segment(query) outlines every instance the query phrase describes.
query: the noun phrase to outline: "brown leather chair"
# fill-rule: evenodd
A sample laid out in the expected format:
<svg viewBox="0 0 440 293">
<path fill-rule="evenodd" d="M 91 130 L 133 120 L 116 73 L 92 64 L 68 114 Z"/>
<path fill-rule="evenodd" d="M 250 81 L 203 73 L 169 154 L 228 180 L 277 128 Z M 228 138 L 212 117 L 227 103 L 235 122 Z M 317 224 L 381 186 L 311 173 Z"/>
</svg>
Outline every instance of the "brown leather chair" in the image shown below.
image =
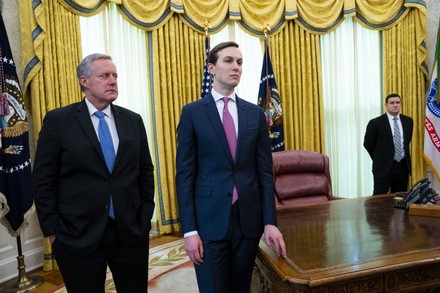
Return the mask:
<svg viewBox="0 0 440 293">
<path fill-rule="evenodd" d="M 298 206 L 310 205 L 330 201 L 343 198 L 333 196 L 329 168 L 329 159 L 327 155 L 311 151 L 297 150 L 287 150 L 272 153 L 273 161 L 273 168 L 276 204 L 277 209 Z"/>
</svg>

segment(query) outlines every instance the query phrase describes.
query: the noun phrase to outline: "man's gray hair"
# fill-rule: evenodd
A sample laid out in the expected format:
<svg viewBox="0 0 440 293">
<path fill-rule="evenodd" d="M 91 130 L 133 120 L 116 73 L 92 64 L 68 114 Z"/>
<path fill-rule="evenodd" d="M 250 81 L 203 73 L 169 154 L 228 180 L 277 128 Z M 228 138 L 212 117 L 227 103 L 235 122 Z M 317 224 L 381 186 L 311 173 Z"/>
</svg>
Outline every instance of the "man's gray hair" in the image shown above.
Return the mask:
<svg viewBox="0 0 440 293">
<path fill-rule="evenodd" d="M 86 77 L 90 77 L 92 73 L 93 67 L 93 62 L 96 60 L 103 59 L 112 60 L 111 56 L 104 54 L 99 53 L 95 53 L 89 55 L 84 58 L 83 59 L 77 67 L 77 78 L 80 85 L 81 91 L 85 92 L 84 91 L 84 89 L 80 81 L 80 77 L 82 76 Z"/>
</svg>

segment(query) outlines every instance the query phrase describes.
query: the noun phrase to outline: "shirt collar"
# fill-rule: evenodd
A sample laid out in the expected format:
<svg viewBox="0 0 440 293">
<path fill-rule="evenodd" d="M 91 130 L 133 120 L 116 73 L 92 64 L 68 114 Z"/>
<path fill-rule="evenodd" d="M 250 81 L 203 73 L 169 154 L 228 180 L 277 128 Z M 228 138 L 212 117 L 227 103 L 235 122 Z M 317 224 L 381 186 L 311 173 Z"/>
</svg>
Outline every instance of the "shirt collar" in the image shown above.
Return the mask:
<svg viewBox="0 0 440 293">
<path fill-rule="evenodd" d="M 400 121 L 400 113 L 396 116 L 394 116 L 390 114 L 387 112 L 386 113 L 387 115 L 389 120 L 391 121 L 395 118 L 393 117 L 397 117 Z"/>
<path fill-rule="evenodd" d="M 90 116 L 93 116 L 96 111 L 99 111 L 86 97 L 85 100 Z M 111 110 L 111 106 L 110 105 L 105 108 L 106 109 L 101 110 L 104 114 L 110 118 L 113 118 Z"/>
<path fill-rule="evenodd" d="M 213 89 L 212 88 L 211 93 L 213 97 L 216 102 L 223 98 L 224 96 L 217 92 Z M 236 102 L 236 96 L 234 91 L 232 94 L 228 96 L 229 98 L 235 102 Z"/>
</svg>

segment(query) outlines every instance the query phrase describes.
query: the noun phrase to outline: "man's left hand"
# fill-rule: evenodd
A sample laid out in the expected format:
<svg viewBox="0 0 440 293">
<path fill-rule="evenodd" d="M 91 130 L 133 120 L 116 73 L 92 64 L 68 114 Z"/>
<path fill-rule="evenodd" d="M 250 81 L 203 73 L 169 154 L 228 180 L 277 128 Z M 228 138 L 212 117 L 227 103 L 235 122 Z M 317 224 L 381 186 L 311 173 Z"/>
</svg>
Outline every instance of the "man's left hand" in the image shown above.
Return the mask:
<svg viewBox="0 0 440 293">
<path fill-rule="evenodd" d="M 265 243 L 276 252 L 279 257 L 286 258 L 286 248 L 284 240 L 282 235 L 278 228 L 274 225 L 265 225 L 264 231 L 264 235 Z"/>
</svg>

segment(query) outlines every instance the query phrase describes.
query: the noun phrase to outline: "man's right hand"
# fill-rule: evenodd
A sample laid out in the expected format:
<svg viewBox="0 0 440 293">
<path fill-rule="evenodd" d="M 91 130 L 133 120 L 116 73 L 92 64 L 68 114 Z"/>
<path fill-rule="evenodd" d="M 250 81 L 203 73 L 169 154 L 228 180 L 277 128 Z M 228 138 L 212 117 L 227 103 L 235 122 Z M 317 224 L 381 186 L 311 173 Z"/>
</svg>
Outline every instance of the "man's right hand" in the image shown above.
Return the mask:
<svg viewBox="0 0 440 293">
<path fill-rule="evenodd" d="M 199 265 L 204 262 L 203 261 L 203 256 L 204 254 L 203 245 L 200 237 L 197 233 L 196 235 L 192 235 L 184 238 L 185 248 L 186 251 L 190 259 L 194 264 Z"/>
</svg>

